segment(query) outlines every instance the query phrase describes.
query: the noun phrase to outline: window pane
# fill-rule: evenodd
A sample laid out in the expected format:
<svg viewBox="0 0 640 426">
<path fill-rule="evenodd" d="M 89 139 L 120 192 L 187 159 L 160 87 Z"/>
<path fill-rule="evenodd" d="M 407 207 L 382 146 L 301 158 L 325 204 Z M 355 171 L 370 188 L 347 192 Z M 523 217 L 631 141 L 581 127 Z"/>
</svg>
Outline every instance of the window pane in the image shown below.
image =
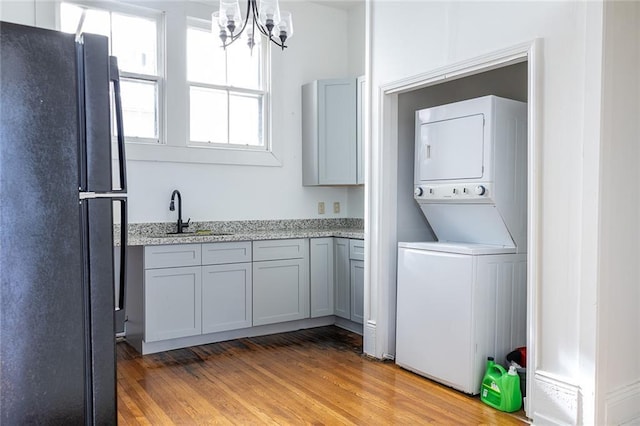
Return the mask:
<svg viewBox="0 0 640 426">
<path fill-rule="evenodd" d="M 157 86 L 156 82 L 121 78 L 121 91 L 123 110 L 123 116 L 124 132 L 126 137 L 134 137 L 158 139 L 158 118 L 156 113 L 157 107 Z"/>
<path fill-rule="evenodd" d="M 84 8 L 86 10 L 85 17 L 82 27 L 81 32 L 97 34 L 110 37 L 110 19 L 109 12 L 101 10 Z M 79 23 L 83 8 L 72 4 L 61 3 L 61 30 L 70 33 L 76 33 L 77 27 Z"/>
<path fill-rule="evenodd" d="M 224 51 L 221 47 L 221 41 L 209 31 L 199 28 L 189 27 L 187 31 L 187 77 L 188 81 L 212 84 L 226 85 L 225 68 L 225 58 Z"/>
<path fill-rule="evenodd" d="M 110 30 L 110 19 L 109 12 L 105 11 L 92 9 L 88 9 L 85 16 L 85 20 L 82 28 L 82 32 L 103 35 L 108 37 L 111 35 Z"/>
<path fill-rule="evenodd" d="M 157 71 L 157 34 L 156 22 L 150 19 L 113 13 L 112 18 L 113 33 L 112 38 L 112 54 L 118 57 L 118 62 L 119 68 L 126 72 L 130 72 L 155 75 Z"/>
<path fill-rule="evenodd" d="M 244 35 L 243 38 L 234 42 L 231 46 L 227 47 L 228 75 L 228 83 L 230 86 L 254 89 L 261 89 L 261 69 L 260 65 L 261 61 L 261 44 L 256 44 L 251 52 L 246 42 Z M 261 36 L 257 34 L 256 38 Z"/>
<path fill-rule="evenodd" d="M 61 3 L 60 16 L 61 31 L 75 34 L 80 18 L 82 12 L 82 8 L 78 6 L 72 4 L 66 3 Z"/>
<path fill-rule="evenodd" d="M 196 142 L 227 143 L 227 95 L 226 91 L 222 91 L 196 87 L 190 87 L 190 140 Z"/>
<path fill-rule="evenodd" d="M 263 146 L 262 135 L 262 95 L 254 96 L 239 94 L 230 94 L 229 100 L 230 116 L 229 124 L 230 130 L 230 143 L 257 146 Z"/>
</svg>

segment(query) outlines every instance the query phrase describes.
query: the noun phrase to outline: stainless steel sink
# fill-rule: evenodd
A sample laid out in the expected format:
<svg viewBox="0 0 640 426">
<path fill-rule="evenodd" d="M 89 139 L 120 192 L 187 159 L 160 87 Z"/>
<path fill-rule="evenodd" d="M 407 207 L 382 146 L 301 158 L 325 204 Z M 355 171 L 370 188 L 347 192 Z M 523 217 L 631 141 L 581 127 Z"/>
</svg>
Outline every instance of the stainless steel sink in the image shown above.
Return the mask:
<svg viewBox="0 0 640 426">
<path fill-rule="evenodd" d="M 164 238 L 183 237 L 187 237 L 210 236 L 223 236 L 232 235 L 232 233 L 226 232 L 215 231 L 207 230 L 199 230 L 194 232 L 185 232 L 179 233 L 173 232 L 169 232 L 165 234 L 157 235 L 153 236 L 156 238 Z"/>
</svg>

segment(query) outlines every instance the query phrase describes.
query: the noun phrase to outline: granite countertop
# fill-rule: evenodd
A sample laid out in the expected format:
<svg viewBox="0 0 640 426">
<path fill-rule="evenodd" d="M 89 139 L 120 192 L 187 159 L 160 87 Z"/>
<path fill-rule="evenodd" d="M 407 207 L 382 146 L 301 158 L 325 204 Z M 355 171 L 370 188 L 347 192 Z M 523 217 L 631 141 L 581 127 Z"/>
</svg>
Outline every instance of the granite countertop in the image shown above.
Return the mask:
<svg viewBox="0 0 640 426">
<path fill-rule="evenodd" d="M 129 225 L 127 245 L 132 246 L 219 242 L 265 240 L 299 238 L 337 237 L 359 239 L 364 239 L 363 219 L 304 219 L 297 220 L 232 221 L 226 222 L 191 222 L 187 233 L 180 235 L 170 235 L 169 232 L 175 232 L 176 223 L 138 223 Z M 120 245 L 120 228 L 117 224 L 114 229 L 114 238 L 116 245 Z"/>
</svg>

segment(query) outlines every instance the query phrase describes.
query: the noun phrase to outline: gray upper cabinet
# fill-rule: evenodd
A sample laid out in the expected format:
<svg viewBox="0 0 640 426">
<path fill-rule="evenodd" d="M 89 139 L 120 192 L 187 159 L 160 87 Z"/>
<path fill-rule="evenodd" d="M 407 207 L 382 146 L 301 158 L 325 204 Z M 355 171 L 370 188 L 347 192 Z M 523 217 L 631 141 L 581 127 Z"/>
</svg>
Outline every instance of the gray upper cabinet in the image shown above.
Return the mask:
<svg viewBox="0 0 640 426">
<path fill-rule="evenodd" d="M 307 186 L 320 185 L 354 185 L 358 183 L 357 114 L 357 78 L 318 80 L 302 86 L 302 138 L 303 184 Z"/>
</svg>

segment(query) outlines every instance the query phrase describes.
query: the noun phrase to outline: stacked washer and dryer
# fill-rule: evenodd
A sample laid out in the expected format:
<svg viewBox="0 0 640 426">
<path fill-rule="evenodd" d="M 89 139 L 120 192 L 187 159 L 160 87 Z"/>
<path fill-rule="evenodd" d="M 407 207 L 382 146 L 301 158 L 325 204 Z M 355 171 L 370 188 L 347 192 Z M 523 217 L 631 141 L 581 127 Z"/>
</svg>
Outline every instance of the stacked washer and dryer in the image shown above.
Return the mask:
<svg viewBox="0 0 640 426">
<path fill-rule="evenodd" d="M 402 367 L 469 394 L 478 394 L 488 355 L 502 363 L 508 352 L 526 344 L 527 148 L 527 103 L 492 96 L 478 98 L 416 111 L 416 129 L 414 197 L 437 237 L 438 242 L 399 242 L 398 253 L 396 363 Z"/>
</svg>

